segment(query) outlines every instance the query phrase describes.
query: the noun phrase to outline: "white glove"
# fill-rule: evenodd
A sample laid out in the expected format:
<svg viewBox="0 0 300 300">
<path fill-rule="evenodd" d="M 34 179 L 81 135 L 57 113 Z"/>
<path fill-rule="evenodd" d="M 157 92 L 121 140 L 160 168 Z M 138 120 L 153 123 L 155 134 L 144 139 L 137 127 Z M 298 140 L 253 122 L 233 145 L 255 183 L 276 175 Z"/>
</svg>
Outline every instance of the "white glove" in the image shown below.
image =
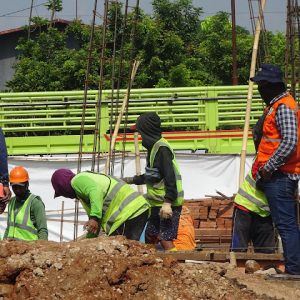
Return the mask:
<svg viewBox="0 0 300 300">
<path fill-rule="evenodd" d="M 160 210 L 160 218 L 165 219 L 169 219 L 171 218 L 173 214 L 171 206 L 171 203 L 163 203 L 163 204 Z"/>
</svg>

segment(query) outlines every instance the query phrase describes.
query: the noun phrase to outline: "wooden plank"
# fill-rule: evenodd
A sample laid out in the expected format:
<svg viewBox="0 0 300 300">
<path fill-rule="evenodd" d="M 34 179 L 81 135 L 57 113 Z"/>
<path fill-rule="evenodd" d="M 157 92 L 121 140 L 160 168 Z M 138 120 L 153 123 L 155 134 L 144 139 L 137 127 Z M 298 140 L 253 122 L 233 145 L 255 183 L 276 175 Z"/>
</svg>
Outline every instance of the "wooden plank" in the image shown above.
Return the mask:
<svg viewBox="0 0 300 300">
<path fill-rule="evenodd" d="M 230 256 L 229 251 L 224 251 L 205 250 L 201 251 L 188 251 L 166 252 L 168 251 L 162 252 L 157 252 L 157 255 L 163 258 L 166 257 L 172 257 L 177 260 L 182 261 L 186 260 L 211 261 L 229 261 Z M 254 253 L 250 253 L 236 252 L 236 260 L 245 260 L 268 261 L 284 261 L 283 255 L 279 253 L 272 254 Z"/>
</svg>

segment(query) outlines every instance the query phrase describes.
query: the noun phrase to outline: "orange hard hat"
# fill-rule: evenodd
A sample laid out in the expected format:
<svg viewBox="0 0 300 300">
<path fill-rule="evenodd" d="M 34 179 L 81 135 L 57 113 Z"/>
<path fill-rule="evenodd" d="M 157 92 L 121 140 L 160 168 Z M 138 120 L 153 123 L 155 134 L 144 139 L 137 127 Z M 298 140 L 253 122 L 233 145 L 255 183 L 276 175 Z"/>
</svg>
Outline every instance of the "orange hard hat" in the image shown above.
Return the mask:
<svg viewBox="0 0 300 300">
<path fill-rule="evenodd" d="M 18 167 L 14 167 L 10 172 L 9 179 L 11 184 L 16 183 L 23 183 L 29 181 L 29 176 L 27 171 L 24 167 L 20 166 L 16 166 Z"/>
</svg>

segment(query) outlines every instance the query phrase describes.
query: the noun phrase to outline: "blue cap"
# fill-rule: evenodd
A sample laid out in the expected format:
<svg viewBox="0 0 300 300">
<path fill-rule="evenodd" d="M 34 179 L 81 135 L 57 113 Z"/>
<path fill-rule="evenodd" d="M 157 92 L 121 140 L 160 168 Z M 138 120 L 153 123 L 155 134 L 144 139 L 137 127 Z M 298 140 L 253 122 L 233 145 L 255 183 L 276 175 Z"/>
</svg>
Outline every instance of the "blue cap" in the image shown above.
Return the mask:
<svg viewBox="0 0 300 300">
<path fill-rule="evenodd" d="M 271 64 L 262 64 L 258 71 L 254 77 L 250 78 L 251 81 L 256 82 L 263 81 L 267 81 L 271 83 L 283 82 L 283 74 L 279 67 L 276 66 Z"/>
</svg>

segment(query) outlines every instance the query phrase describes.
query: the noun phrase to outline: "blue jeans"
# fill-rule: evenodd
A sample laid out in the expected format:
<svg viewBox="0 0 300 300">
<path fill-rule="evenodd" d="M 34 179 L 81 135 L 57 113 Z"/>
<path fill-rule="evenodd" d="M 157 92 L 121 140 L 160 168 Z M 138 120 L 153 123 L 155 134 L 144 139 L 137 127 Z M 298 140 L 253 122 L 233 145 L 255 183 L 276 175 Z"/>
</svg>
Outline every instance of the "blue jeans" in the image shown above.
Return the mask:
<svg viewBox="0 0 300 300">
<path fill-rule="evenodd" d="M 270 182 L 262 182 L 262 187 L 265 193 L 269 203 L 272 218 L 274 223 L 277 228 L 282 240 L 285 262 L 285 272 L 292 274 L 300 274 L 300 231 L 297 222 L 296 205 L 295 196 L 298 185 L 298 181 L 289 179 L 287 175 L 279 172 L 275 172 L 272 177 Z"/>
</svg>

